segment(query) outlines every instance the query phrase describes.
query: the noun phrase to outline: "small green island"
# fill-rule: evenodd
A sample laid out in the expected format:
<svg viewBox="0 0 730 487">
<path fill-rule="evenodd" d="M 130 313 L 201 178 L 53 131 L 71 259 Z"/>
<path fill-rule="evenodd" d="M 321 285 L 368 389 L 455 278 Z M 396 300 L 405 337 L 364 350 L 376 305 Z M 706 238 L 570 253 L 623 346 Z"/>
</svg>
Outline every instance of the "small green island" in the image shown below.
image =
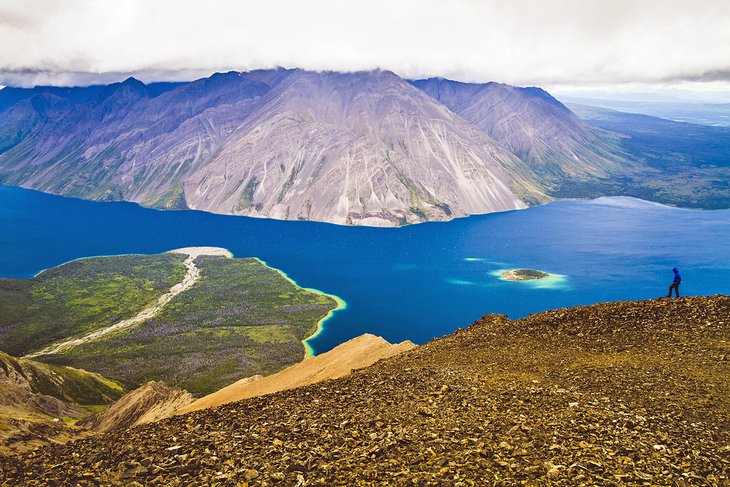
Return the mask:
<svg viewBox="0 0 730 487">
<path fill-rule="evenodd" d="M 501 272 L 501 277 L 506 280 L 515 281 L 520 281 L 537 280 L 545 278 L 550 276 L 550 274 L 537 270 L 529 269 L 510 269 Z"/>
</svg>

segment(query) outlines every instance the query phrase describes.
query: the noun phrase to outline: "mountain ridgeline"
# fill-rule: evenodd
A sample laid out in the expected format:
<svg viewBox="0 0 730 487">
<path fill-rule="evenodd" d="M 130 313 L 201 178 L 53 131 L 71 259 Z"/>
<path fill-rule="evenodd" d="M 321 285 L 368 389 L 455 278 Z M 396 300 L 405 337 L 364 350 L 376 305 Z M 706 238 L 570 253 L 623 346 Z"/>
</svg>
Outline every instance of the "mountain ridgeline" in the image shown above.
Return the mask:
<svg viewBox="0 0 730 487">
<path fill-rule="evenodd" d="M 558 197 L 587 197 L 628 192 L 641 172 L 641 161 L 623 148 L 620 135 L 589 125 L 540 88 L 517 88 L 497 83 L 471 84 L 439 79 L 407 81 L 388 71 L 345 73 L 278 69 L 217 74 L 191 82 L 145 84 L 133 78 L 109 86 L 12 88 L 0 89 L 0 183 L 86 199 L 131 201 L 158 208 L 189 208 L 219 213 L 379 226 L 389 226 L 522 208 Z"/>
<path fill-rule="evenodd" d="M 416 86 L 478 128 L 525 162 L 542 183 L 552 190 L 574 177 L 605 178 L 617 170 L 622 158 L 614 146 L 602 138 L 586 123 L 544 90 L 535 87 L 520 88 L 498 83 L 474 84 L 464 83 L 438 78 L 411 82 Z"/>
</svg>

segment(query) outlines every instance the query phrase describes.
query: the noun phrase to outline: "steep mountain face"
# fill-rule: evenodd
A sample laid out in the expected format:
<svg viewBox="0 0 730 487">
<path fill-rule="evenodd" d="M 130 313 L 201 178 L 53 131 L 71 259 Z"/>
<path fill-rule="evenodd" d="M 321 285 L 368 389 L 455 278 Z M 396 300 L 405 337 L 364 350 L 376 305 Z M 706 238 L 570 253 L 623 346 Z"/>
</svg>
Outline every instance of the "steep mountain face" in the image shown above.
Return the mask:
<svg viewBox="0 0 730 487">
<path fill-rule="evenodd" d="M 392 225 L 526 207 L 524 201 L 545 201 L 542 188 L 522 162 L 481 131 L 396 75 L 381 71 L 362 73 L 316 73 L 297 70 L 277 70 L 219 74 L 190 83 L 147 86 L 133 79 L 107 86 L 61 90 L 39 88 L 0 96 L 2 128 L 0 132 L 0 182 L 90 199 L 122 199 L 162 208 L 196 208 L 214 212 L 359 224 Z"/>
<path fill-rule="evenodd" d="M 5 183 L 21 185 L 49 192 L 92 199 L 125 199 L 163 207 L 184 207 L 185 203 L 180 194 L 181 181 L 190 169 L 207 160 L 220 143 L 221 135 L 246 113 L 252 98 L 268 88 L 257 83 L 248 83 L 237 74 L 219 74 L 196 82 L 169 86 L 166 91 L 133 79 L 103 87 L 86 88 L 90 93 L 69 92 L 67 99 L 42 90 L 18 103 L 39 104 L 38 99 L 51 98 L 54 103 L 42 105 L 45 110 L 35 110 L 36 123 L 26 137 L 0 156 L 0 176 Z M 147 194 L 153 195 L 150 201 L 144 200 Z"/>
<path fill-rule="evenodd" d="M 559 193 L 560 186 L 570 179 L 584 180 L 607 178 L 611 173 L 619 170 L 619 164 L 625 163 L 621 152 L 610 137 L 598 133 L 566 107 L 542 89 L 534 87 L 520 88 L 498 83 L 474 84 L 457 82 L 440 78 L 431 78 L 411 82 L 416 86 L 480 129 L 527 163 L 535 173 L 550 186 L 554 193 Z"/>
<path fill-rule="evenodd" d="M 185 187 L 185 195 L 191 207 L 228 213 L 332 221 L 338 223 L 393 224 L 525 207 L 509 188 L 511 169 L 520 164 L 513 156 L 498 147 L 472 127 L 392 73 L 382 72 L 348 74 L 297 72 L 270 91 L 265 100 L 229 138 L 212 164 L 192 174 Z"/>
<path fill-rule="evenodd" d="M 497 83 L 471 84 L 435 78 L 408 82 L 386 71 L 343 73 L 279 69 L 222 73 L 188 83 L 157 83 L 146 85 L 132 78 L 117 84 L 79 88 L 0 89 L 0 182 L 64 195 L 99 200 L 127 200 L 158 208 L 191 208 L 227 214 L 388 226 L 521 208 L 557 197 L 592 197 L 621 194 L 647 197 L 682 206 L 725 207 L 725 173 L 716 178 L 710 167 L 724 164 L 716 158 L 678 167 L 674 153 L 669 163 L 656 163 L 664 157 L 664 148 L 638 151 L 620 126 L 608 130 L 589 124 L 540 88 L 519 88 Z M 684 167 L 701 172 L 697 189 L 677 196 L 651 185 L 665 176 L 685 173 Z"/>
</svg>

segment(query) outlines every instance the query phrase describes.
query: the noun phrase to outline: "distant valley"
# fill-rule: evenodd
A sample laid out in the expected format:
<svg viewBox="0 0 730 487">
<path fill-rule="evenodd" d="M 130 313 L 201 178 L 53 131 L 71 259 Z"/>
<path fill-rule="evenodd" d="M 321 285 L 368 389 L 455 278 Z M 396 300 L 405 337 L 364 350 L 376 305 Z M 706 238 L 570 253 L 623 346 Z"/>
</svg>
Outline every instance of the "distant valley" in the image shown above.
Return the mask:
<svg viewBox="0 0 730 487">
<path fill-rule="evenodd" d="M 80 88 L 37 87 L 32 89 L 6 88 L 0 91 L 0 182 L 83 199 L 132 201 L 156 208 L 175 209 L 190 208 L 219 213 L 376 226 L 392 226 L 521 208 L 559 198 L 581 198 L 625 194 L 681 206 L 701 208 L 728 208 L 728 173 L 706 168 L 722 164 L 714 158 L 722 151 L 688 155 L 682 162 L 682 172 L 664 152 L 624 143 L 634 136 L 621 124 L 607 128 L 589 117 L 587 122 L 540 88 L 518 88 L 498 83 L 472 84 L 439 79 L 407 81 L 388 71 L 345 73 L 278 69 L 261 71 L 220 73 L 194 82 L 144 84 L 132 78 L 121 83 Z M 671 191 L 686 182 L 684 169 L 689 167 L 696 196 Z"/>
<path fill-rule="evenodd" d="M 629 94 L 622 98 L 595 97 L 571 95 L 561 95 L 557 98 L 569 105 L 577 104 L 591 106 L 629 113 L 640 114 L 681 122 L 711 126 L 721 126 L 730 127 L 730 103 L 720 101 L 710 102 L 697 100 L 693 101 L 660 97 L 655 94 L 646 93 L 633 95 Z"/>
</svg>

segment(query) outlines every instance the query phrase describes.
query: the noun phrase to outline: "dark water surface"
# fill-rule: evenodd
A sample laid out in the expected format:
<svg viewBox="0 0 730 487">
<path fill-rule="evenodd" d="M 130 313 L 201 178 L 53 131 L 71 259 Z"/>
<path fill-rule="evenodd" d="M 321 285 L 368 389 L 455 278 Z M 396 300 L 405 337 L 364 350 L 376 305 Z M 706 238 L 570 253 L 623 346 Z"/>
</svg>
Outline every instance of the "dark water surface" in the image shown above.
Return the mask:
<svg viewBox="0 0 730 487">
<path fill-rule="evenodd" d="M 411 340 L 420 343 L 465 326 L 486 313 L 503 313 L 515 318 L 547 309 L 612 300 L 655 298 L 666 292 L 672 278 L 671 267 L 678 266 L 683 275 L 682 294 L 730 294 L 730 210 L 699 211 L 671 208 L 630 198 L 603 198 L 592 201 L 563 201 L 527 210 L 477 216 L 441 223 L 429 223 L 394 229 L 348 227 L 312 222 L 282 221 L 217 215 L 195 211 L 156 211 L 128 203 L 100 203 L 64 198 L 12 187 L 0 186 L 0 277 L 30 277 L 41 270 L 80 257 L 129 253 L 156 253 L 187 246 L 218 246 L 228 248 L 238 257 L 255 256 L 284 271 L 300 285 L 340 296 L 348 305 L 326 323 L 324 332 L 309 343 L 321 353 L 352 337 L 367 332 L 383 336 L 390 341 Z M 525 267 L 556 274 L 547 281 L 509 282 L 498 279 L 498 270 Z"/>
</svg>

